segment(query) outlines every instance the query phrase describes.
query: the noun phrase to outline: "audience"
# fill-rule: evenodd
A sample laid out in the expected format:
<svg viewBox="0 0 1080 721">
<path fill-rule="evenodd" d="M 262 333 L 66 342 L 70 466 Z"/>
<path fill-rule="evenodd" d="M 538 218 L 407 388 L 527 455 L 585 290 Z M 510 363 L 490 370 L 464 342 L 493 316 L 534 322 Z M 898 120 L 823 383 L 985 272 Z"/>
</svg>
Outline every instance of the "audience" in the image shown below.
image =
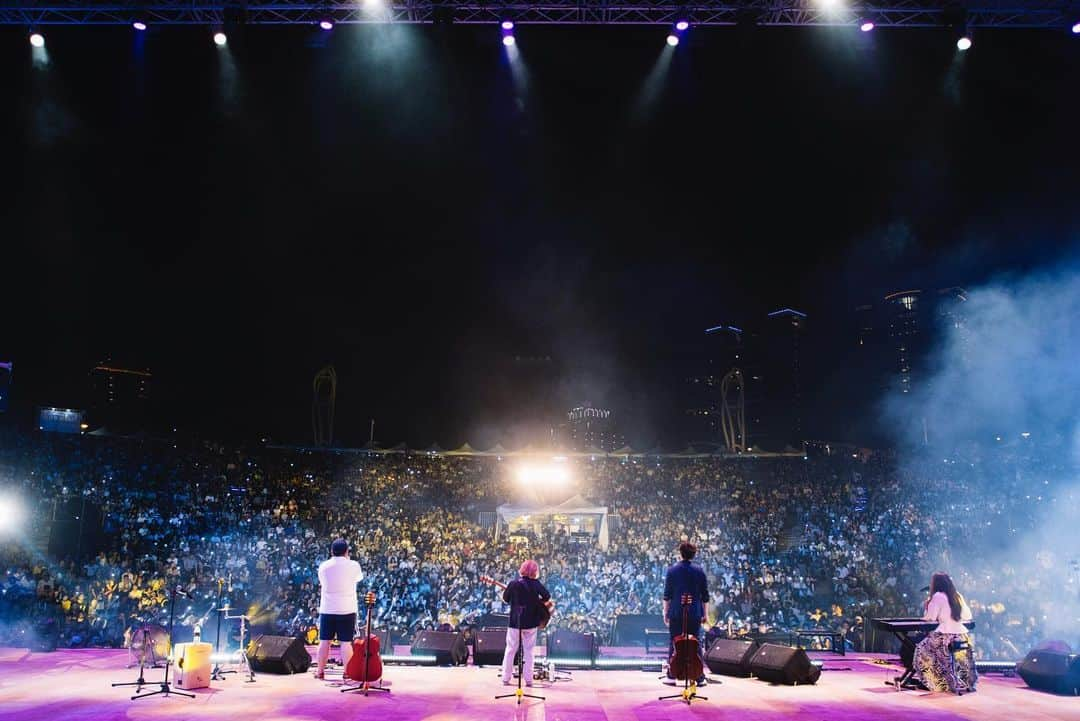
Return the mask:
<svg viewBox="0 0 1080 721">
<path fill-rule="evenodd" d="M 475 626 L 486 614 L 504 612 L 499 593 L 480 576 L 509 580 L 524 557 L 536 558 L 556 604 L 557 626 L 596 633 L 606 644 L 620 614 L 660 614 L 663 573 L 682 537 L 695 541 L 712 590 L 709 619 L 724 634 L 758 634 L 821 627 L 838 630 L 858 649 L 873 640 L 863 621 L 872 617 L 921 615 L 924 582 L 932 570 L 949 569 L 977 616 L 977 649 L 982 658 L 1016 659 L 1047 636 L 1044 590 L 1067 585 L 1075 596 L 1076 574 L 1063 571 L 1068 559 L 1016 557 L 1007 564 L 1009 538 L 1037 526 L 1047 504 L 1032 494 L 1066 471 L 1039 465 L 1041 475 L 1026 472 L 1032 460 L 1003 452 L 991 458 L 896 459 L 887 455 L 855 458 L 587 457 L 566 459 L 575 481 L 568 490 L 524 488 L 516 480 L 517 458 L 418 453 L 351 454 L 132 439 L 28 434 L 0 430 L 0 485 L 17 493 L 28 508 L 19 539 L 0 542 L 0 645 L 23 644 L 31 634 L 52 633 L 63 646 L 121 646 L 140 622 L 167 624 L 169 589 L 179 584 L 192 594 L 176 600 L 177 639 L 213 625 L 218 598 L 251 616 L 256 629 L 302 636 L 317 624 L 317 564 L 327 556 L 330 539 L 347 537 L 366 575 L 362 588 L 377 592 L 376 622 L 406 641 L 419 629 Z M 576 493 L 608 509 L 608 545 L 604 548 L 586 518 L 533 519 L 527 528 L 495 530 L 493 510 L 505 502 L 560 501 Z M 48 519 L 77 503 L 91 532 L 45 554 Z M 995 477 L 1014 472 L 1015 484 L 981 483 L 991 463 Z M 965 508 L 940 508 L 941 497 L 965 499 Z"/>
</svg>

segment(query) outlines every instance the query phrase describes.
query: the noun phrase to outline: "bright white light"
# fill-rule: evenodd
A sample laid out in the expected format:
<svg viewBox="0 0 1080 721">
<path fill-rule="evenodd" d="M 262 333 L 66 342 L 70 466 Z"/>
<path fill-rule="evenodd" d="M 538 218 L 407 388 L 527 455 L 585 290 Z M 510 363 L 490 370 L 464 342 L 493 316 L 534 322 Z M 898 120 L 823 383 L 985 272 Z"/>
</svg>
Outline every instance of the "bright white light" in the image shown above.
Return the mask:
<svg viewBox="0 0 1080 721">
<path fill-rule="evenodd" d="M 0 496 L 0 534 L 4 534 L 13 532 L 20 526 L 23 519 L 23 508 L 17 497 L 5 494 Z"/>
<path fill-rule="evenodd" d="M 1071 30 L 1073 34 L 1080 34 L 1080 22 L 1078 22 L 1072 26 Z"/>
<path fill-rule="evenodd" d="M 972 41 L 969 37 L 965 36 L 958 39 L 956 45 L 959 51 L 966 51 L 972 47 Z"/>
<path fill-rule="evenodd" d="M 569 470 L 562 464 L 553 463 L 545 465 L 524 465 L 519 467 L 517 471 L 518 480 L 523 485 L 540 485 L 558 487 L 566 485 L 570 478 Z"/>
<path fill-rule="evenodd" d="M 366 10 L 373 12 L 382 9 L 384 6 L 383 0 L 363 0 L 363 4 Z"/>
<path fill-rule="evenodd" d="M 216 32 L 213 37 L 215 44 L 220 47 L 227 45 L 227 36 L 222 32 Z"/>
<path fill-rule="evenodd" d="M 513 21 L 509 20 L 505 20 L 500 24 L 503 30 L 509 31 L 514 29 L 514 25 Z"/>
<path fill-rule="evenodd" d="M 822 9 L 827 13 L 832 14 L 838 13 L 844 9 L 845 5 L 844 0 L 818 0 L 818 3 Z"/>
<path fill-rule="evenodd" d="M 144 31 L 147 29 L 147 25 L 143 22 L 139 21 L 135 21 L 132 25 L 135 30 L 140 31 Z"/>
<path fill-rule="evenodd" d="M 505 35 L 502 40 L 503 44 L 508 47 L 515 45 L 515 39 L 513 35 Z"/>
<path fill-rule="evenodd" d="M 863 32 L 868 32 L 872 31 L 875 27 L 874 23 L 870 21 L 864 21 L 860 26 L 860 30 Z"/>
<path fill-rule="evenodd" d="M 31 34 L 29 39 L 32 46 L 37 48 L 41 48 L 45 46 L 45 41 L 44 36 L 36 32 Z"/>
<path fill-rule="evenodd" d="M 689 22 L 685 20 L 680 20 L 675 24 L 676 30 L 681 32 L 687 30 L 689 26 Z"/>
<path fill-rule="evenodd" d="M 679 44 L 679 37 L 673 34 L 668 34 L 666 41 L 669 46 L 674 47 Z"/>
</svg>

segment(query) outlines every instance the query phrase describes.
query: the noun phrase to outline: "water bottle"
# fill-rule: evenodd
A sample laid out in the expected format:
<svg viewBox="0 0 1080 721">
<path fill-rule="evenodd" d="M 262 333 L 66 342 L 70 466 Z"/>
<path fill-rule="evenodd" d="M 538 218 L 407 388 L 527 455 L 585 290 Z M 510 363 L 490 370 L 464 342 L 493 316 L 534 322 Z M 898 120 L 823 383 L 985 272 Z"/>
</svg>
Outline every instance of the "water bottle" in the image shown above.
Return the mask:
<svg viewBox="0 0 1080 721">
<path fill-rule="evenodd" d="M 201 624 L 196 624 L 194 628 L 194 634 L 193 641 L 198 644 L 201 640 Z"/>
</svg>

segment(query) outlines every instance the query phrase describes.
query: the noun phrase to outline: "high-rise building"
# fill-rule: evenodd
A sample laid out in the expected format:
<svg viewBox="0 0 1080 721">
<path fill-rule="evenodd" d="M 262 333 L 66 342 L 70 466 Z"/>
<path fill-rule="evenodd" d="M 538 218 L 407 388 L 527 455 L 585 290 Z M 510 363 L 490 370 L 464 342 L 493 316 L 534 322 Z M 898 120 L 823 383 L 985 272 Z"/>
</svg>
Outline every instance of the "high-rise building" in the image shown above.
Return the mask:
<svg viewBox="0 0 1080 721">
<path fill-rule="evenodd" d="M 107 359 L 93 368 L 90 373 L 91 387 L 90 410 L 90 419 L 94 424 L 125 428 L 140 428 L 146 423 L 149 408 L 152 375 L 149 369 L 141 369 L 124 367 Z"/>
<path fill-rule="evenodd" d="M 566 412 L 566 421 L 560 428 L 559 439 L 560 445 L 568 450 L 581 451 L 596 449 L 610 453 L 623 445 L 622 437 L 618 433 L 612 410 L 593 407 L 591 403 L 586 402 Z"/>
<path fill-rule="evenodd" d="M 718 325 L 705 330 L 705 338 L 700 347 L 701 351 L 693 354 L 684 376 L 684 434 L 690 442 L 722 443 L 721 413 L 723 403 L 722 386 L 724 377 L 732 370 L 738 368 L 744 369 L 748 360 L 746 354 L 746 340 L 742 329 L 732 325 Z"/>
<path fill-rule="evenodd" d="M 893 365 L 891 389 L 899 394 L 910 394 L 925 380 L 924 368 L 929 347 L 946 331 L 963 348 L 966 335 L 965 305 L 967 300 L 966 291 L 958 286 L 932 291 L 917 289 L 894 292 L 884 296 L 884 306 Z"/>
<path fill-rule="evenodd" d="M 788 448 L 800 449 L 805 437 L 805 422 L 806 416 L 804 383 L 805 341 L 807 314 L 791 308 L 782 308 L 768 314 L 766 323 L 761 333 L 760 370 L 757 374 L 764 390 L 764 400 L 760 415 L 765 445 L 777 450 Z"/>
<path fill-rule="evenodd" d="M 13 362 L 0 362 L 0 413 L 4 412 L 8 409 L 10 388 L 13 369 Z"/>
</svg>

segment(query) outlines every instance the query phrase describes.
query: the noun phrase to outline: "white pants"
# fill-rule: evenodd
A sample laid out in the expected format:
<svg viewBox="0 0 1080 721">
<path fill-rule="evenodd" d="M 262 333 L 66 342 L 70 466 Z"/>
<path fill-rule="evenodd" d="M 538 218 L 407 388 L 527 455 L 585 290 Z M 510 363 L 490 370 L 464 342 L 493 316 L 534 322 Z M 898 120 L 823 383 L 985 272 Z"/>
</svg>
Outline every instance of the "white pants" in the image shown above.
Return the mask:
<svg viewBox="0 0 1080 721">
<path fill-rule="evenodd" d="M 538 632 L 537 628 L 520 630 L 523 647 L 523 684 L 529 686 L 533 685 L 534 659 L 534 650 Z M 507 628 L 506 647 L 504 655 L 502 671 L 502 679 L 504 683 L 508 683 L 512 680 L 513 666 L 519 643 L 519 629 L 513 628 Z"/>
</svg>

